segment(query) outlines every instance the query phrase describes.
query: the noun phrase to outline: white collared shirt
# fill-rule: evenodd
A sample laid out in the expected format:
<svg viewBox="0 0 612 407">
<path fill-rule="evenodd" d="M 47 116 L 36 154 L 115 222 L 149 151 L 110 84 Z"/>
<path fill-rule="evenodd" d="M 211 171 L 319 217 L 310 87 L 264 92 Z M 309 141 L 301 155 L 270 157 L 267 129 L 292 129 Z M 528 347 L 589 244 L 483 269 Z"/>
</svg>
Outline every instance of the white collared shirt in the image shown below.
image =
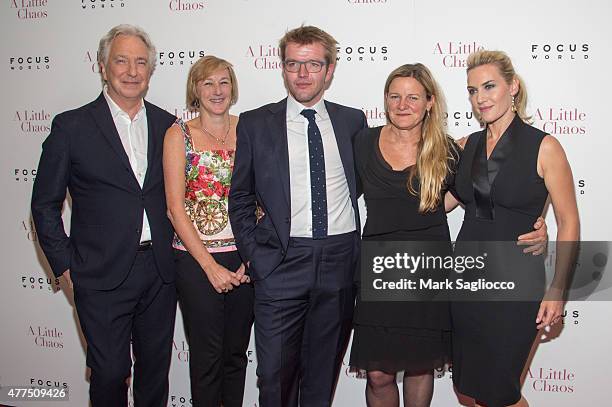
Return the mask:
<svg viewBox="0 0 612 407">
<path fill-rule="evenodd" d="M 103 92 L 105 98 L 109 106 L 112 117 L 124 149 L 129 159 L 130 164 L 134 174 L 141 188 L 143 187 L 145 177 L 148 163 L 147 159 L 148 141 L 148 125 L 145 105 L 143 101 L 140 109 L 133 119 L 115 103 L 108 94 L 107 87 L 105 86 Z M 143 216 L 142 229 L 140 242 L 151 240 L 151 233 L 147 215 L 145 210 Z"/>
<path fill-rule="evenodd" d="M 290 237 L 312 237 L 312 222 L 310 166 L 308 143 L 308 121 L 300 112 L 308 108 L 302 105 L 289 95 L 287 101 L 287 111 L 286 115 L 290 178 L 291 222 Z M 348 186 L 333 127 L 323 100 L 322 99 L 311 108 L 316 111 L 315 120 L 320 131 L 323 143 L 325 164 L 328 220 L 328 235 L 334 235 L 356 231 L 354 210 L 351 201 Z"/>
</svg>

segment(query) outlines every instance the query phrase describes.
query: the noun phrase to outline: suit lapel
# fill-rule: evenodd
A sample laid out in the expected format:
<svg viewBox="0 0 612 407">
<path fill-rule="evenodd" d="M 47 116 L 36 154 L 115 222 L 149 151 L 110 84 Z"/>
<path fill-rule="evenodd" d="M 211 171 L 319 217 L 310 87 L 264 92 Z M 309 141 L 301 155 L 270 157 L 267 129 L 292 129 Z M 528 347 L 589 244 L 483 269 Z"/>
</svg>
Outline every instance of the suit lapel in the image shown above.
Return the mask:
<svg viewBox="0 0 612 407">
<path fill-rule="evenodd" d="M 148 102 L 144 101 L 145 105 L 147 120 L 147 129 L 148 133 L 147 146 L 147 169 L 144 180 L 143 185 L 143 190 L 147 183 L 151 173 L 154 168 L 152 168 L 156 163 L 155 157 L 157 156 L 157 151 L 160 147 L 157 136 L 155 138 L 156 132 L 157 124 L 153 116 L 153 110 Z"/>
<path fill-rule="evenodd" d="M 511 123 L 498 141 L 491 154 L 488 160 L 488 178 L 492 188 L 497 177 L 497 176 L 510 156 L 514 148 L 514 142 L 515 137 L 514 134 L 522 122 L 522 121 L 517 114 Z"/>
<path fill-rule="evenodd" d="M 289 160 L 287 136 L 286 111 L 286 98 L 280 102 L 271 106 L 270 109 L 272 115 L 268 116 L 267 121 L 270 136 L 269 140 L 273 143 L 272 147 L 273 155 L 277 164 L 283 192 L 288 208 L 290 208 L 290 185 Z"/>
<path fill-rule="evenodd" d="M 122 144 L 117 130 L 111 115 L 110 109 L 102 93 L 98 98 L 93 106 L 92 111 L 94 119 L 106 140 L 111 146 L 125 167 L 132 172 L 128 157 Z"/>
<path fill-rule="evenodd" d="M 138 182 L 134 174 L 127 155 L 121 141 L 114 122 L 111 115 L 110 109 L 102 93 L 101 95 L 96 100 L 92 107 L 92 115 L 101 132 L 114 151 L 121 162 L 128 171 L 132 179 L 138 186 Z"/>
<path fill-rule="evenodd" d="M 339 112 L 336 106 L 325 101 L 325 105 L 331 121 L 337 143 L 340 156 L 343 166 L 352 201 L 356 194 L 356 190 L 354 170 L 354 165 L 353 148 L 349 130 L 346 125 L 346 121 L 339 117 Z"/>
<path fill-rule="evenodd" d="M 495 146 L 487 160 L 487 128 L 478 134 L 478 143 L 476 148 L 474 160 L 472 164 L 472 181 L 476 206 L 476 217 L 486 219 L 495 219 L 495 207 L 493 202 L 494 186 L 498 175 L 511 155 L 515 144 L 513 134 L 523 121 L 517 115 L 505 131 Z"/>
<path fill-rule="evenodd" d="M 491 198 L 491 183 L 488 177 L 488 164 L 486 154 L 486 129 L 475 135 L 469 137 L 478 137 L 474 158 L 472 162 L 471 175 L 476 205 L 476 217 L 483 219 L 494 219 L 494 210 Z"/>
</svg>

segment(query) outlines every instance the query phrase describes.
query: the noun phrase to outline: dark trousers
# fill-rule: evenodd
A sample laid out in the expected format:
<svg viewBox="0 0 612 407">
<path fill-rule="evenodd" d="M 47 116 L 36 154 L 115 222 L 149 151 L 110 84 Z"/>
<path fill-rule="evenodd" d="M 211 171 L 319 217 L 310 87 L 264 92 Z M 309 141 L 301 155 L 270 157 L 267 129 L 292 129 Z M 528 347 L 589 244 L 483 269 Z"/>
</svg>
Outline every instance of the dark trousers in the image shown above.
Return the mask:
<svg viewBox="0 0 612 407">
<path fill-rule="evenodd" d="M 354 304 L 353 283 L 358 243 L 357 233 L 350 233 L 317 240 L 291 237 L 285 259 L 266 279 L 255 281 L 255 334 L 258 363 L 257 372 L 259 379 L 259 397 L 260 407 L 290 407 L 300 405 L 306 407 L 331 406 L 336 382 L 350 331 Z"/>
<path fill-rule="evenodd" d="M 164 283 L 159 276 L 151 249 L 143 252 L 138 252 L 128 276 L 117 288 L 106 291 L 87 289 L 75 287 L 74 294 L 75 304 L 82 330 L 87 342 L 87 365 L 91 368 L 90 387 L 90 397 L 93 407 L 118 406 L 127 406 L 127 380 L 131 373 L 132 361 L 130 350 L 130 340 L 135 361 L 133 383 L 135 406 L 166 406 L 168 395 L 168 375 L 170 364 L 176 307 L 176 290 L 174 284 Z"/>
<path fill-rule="evenodd" d="M 190 352 L 189 360 L 192 402 L 194 407 L 214 407 L 222 405 L 226 407 L 242 406 L 245 382 L 247 359 L 246 352 L 249 342 L 253 318 L 253 284 L 243 284 L 224 294 L 218 294 L 208 280 L 205 273 L 200 266 L 188 252 L 175 250 L 177 265 L 177 275 L 176 286 Z M 236 271 L 242 263 L 237 251 L 212 254 L 216 262 L 232 271 Z"/>
</svg>

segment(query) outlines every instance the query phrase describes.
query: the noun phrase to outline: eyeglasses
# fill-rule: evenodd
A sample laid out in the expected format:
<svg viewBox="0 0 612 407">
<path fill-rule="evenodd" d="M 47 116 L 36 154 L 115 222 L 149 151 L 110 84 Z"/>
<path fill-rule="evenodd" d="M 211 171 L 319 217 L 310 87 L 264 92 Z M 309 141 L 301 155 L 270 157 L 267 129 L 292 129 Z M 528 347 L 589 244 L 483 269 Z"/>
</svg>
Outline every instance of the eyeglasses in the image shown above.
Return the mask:
<svg viewBox="0 0 612 407">
<path fill-rule="evenodd" d="M 325 62 L 312 60 L 303 62 L 291 60 L 287 60 L 283 62 L 284 69 L 288 72 L 295 73 L 299 72 L 302 65 L 303 65 L 308 73 L 316 73 L 320 72 L 325 65 L 327 65 Z"/>
</svg>

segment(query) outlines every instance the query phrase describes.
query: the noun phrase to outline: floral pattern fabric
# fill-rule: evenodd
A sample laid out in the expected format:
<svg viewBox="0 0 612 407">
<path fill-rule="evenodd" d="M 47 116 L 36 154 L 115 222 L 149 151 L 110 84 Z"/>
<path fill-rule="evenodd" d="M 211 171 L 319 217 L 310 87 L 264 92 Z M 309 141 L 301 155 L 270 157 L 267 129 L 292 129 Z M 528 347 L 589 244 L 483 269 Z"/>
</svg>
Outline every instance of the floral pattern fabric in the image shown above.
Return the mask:
<svg viewBox="0 0 612 407">
<path fill-rule="evenodd" d="M 235 151 L 222 149 L 198 151 L 194 149 L 192 139 L 189 128 L 180 118 L 174 123 L 180 127 L 184 137 L 186 158 L 185 173 L 185 209 L 202 241 L 210 252 L 237 250 L 229 221 L 227 208 Z M 175 234 L 173 245 L 177 249 L 186 250 L 179 237 Z"/>
</svg>

